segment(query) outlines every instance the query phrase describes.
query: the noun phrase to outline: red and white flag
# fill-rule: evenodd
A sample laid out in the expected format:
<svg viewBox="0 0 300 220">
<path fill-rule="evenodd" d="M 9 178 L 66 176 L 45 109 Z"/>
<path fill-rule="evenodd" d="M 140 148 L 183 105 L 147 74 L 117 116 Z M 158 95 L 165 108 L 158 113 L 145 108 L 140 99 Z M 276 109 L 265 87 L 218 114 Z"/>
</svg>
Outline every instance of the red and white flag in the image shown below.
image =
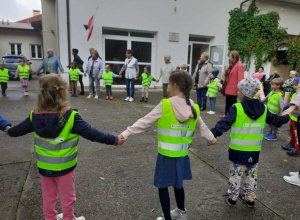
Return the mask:
<svg viewBox="0 0 300 220">
<path fill-rule="evenodd" d="M 93 16 L 89 19 L 88 26 L 88 34 L 87 41 L 89 41 L 90 37 L 91 37 L 94 25 L 95 18 L 98 8 L 99 7 L 97 7 L 95 12 Z"/>
</svg>

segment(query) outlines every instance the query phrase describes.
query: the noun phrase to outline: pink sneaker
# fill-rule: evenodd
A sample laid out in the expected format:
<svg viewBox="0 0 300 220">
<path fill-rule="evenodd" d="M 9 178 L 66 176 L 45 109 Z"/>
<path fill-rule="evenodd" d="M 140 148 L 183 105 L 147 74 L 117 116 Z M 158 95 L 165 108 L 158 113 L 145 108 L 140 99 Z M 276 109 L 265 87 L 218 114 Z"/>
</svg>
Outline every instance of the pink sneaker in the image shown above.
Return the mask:
<svg viewBox="0 0 300 220">
<path fill-rule="evenodd" d="M 106 96 L 106 100 L 110 99 L 108 98 L 110 97 Z"/>
<path fill-rule="evenodd" d="M 110 100 L 113 100 L 113 96 L 112 97 L 111 95 Z"/>
</svg>

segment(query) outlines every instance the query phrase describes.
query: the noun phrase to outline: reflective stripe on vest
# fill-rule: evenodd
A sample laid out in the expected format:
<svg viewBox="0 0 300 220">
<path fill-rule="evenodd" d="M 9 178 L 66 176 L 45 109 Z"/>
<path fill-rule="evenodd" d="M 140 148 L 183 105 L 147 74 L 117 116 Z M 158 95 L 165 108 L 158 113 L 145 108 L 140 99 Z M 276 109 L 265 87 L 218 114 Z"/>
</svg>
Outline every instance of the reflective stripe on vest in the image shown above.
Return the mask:
<svg viewBox="0 0 300 220">
<path fill-rule="evenodd" d="M 111 86 L 113 83 L 113 73 L 111 72 L 105 73 L 107 72 L 103 72 L 103 77 L 105 84 L 106 85 Z"/>
<path fill-rule="evenodd" d="M 5 69 L 1 70 L 0 68 L 0 82 L 2 82 L 6 83 L 10 80 L 9 79 L 8 69 L 3 68 Z"/>
<path fill-rule="evenodd" d="M 248 117 L 243 108 L 241 104 L 242 103 L 237 103 L 235 104 L 237 112 L 236 120 L 233 124 L 231 129 L 230 138 L 231 138 L 230 143 L 230 149 L 241 151 L 260 151 L 263 137 L 263 130 L 265 126 L 266 117 L 267 113 L 267 108 L 265 105 L 265 110 L 263 115 L 259 118 L 256 120 L 254 120 Z"/>
<path fill-rule="evenodd" d="M 207 94 L 213 96 L 215 96 L 216 97 L 218 93 L 219 90 L 217 84 L 219 80 L 218 78 L 217 80 L 216 80 L 212 82 L 208 85 L 208 89 Z"/>
<path fill-rule="evenodd" d="M 70 80 L 73 81 L 79 81 L 79 74 L 78 73 L 79 69 L 78 68 L 74 69 L 70 68 Z"/>
<path fill-rule="evenodd" d="M 188 155 L 189 149 L 193 139 L 193 135 L 195 130 L 197 121 L 200 114 L 199 108 L 197 104 L 194 105 L 197 113 L 197 119 L 191 118 L 187 121 L 183 123 L 181 123 L 177 120 L 170 102 L 169 99 L 163 99 L 163 112 L 162 116 L 158 121 L 157 125 L 158 147 L 158 152 L 164 156 L 173 157 L 183 157 Z"/>
<path fill-rule="evenodd" d="M 298 118 L 298 117 L 299 116 L 291 113 L 289 115 L 291 120 L 295 121 L 296 123 Z M 290 101 L 292 101 L 294 98 L 296 94 L 295 92 L 292 96 Z"/>
<path fill-rule="evenodd" d="M 269 111 L 274 114 L 278 115 L 281 111 L 281 109 L 279 103 L 279 99 L 282 95 L 283 94 L 279 92 L 277 93 L 269 94 L 267 106 Z"/>
<path fill-rule="evenodd" d="M 150 87 L 153 77 L 154 76 L 150 75 L 149 76 L 145 73 L 142 73 L 141 77 L 142 75 L 142 86 L 146 86 Z"/>
<path fill-rule="evenodd" d="M 25 65 L 24 68 L 20 65 L 18 65 L 19 74 L 19 78 L 25 79 L 29 79 L 29 69 L 30 69 L 28 65 Z"/>
<path fill-rule="evenodd" d="M 38 134 L 34 133 L 34 140 L 35 148 L 37 155 L 37 166 L 43 169 L 50 170 L 59 171 L 73 167 L 77 162 L 77 150 L 79 139 L 79 135 L 70 133 L 72 129 L 74 122 L 74 118 L 76 114 L 80 114 L 77 111 L 73 110 L 61 133 L 57 137 L 53 139 L 40 137 Z M 32 110 L 30 117 L 31 123 L 33 119 L 32 116 L 34 113 Z"/>
</svg>

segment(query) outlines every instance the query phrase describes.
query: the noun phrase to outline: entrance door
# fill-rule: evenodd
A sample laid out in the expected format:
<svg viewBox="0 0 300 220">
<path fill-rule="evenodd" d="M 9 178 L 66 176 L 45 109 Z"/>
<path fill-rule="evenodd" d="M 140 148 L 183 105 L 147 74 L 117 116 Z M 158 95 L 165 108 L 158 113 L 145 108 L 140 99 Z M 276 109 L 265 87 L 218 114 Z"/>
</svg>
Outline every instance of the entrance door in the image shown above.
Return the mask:
<svg viewBox="0 0 300 220">
<path fill-rule="evenodd" d="M 222 45 L 210 45 L 210 60 L 213 64 L 213 69 L 218 69 L 219 71 L 219 73 L 218 78 L 222 80 L 224 67 L 225 57 L 225 44 L 220 44 Z"/>
<path fill-rule="evenodd" d="M 209 52 L 209 43 L 203 43 L 191 42 L 189 43 L 188 52 L 188 72 L 191 74 L 193 74 L 197 64 L 198 64 L 198 60 L 199 60 L 202 53 L 205 52 Z"/>
</svg>

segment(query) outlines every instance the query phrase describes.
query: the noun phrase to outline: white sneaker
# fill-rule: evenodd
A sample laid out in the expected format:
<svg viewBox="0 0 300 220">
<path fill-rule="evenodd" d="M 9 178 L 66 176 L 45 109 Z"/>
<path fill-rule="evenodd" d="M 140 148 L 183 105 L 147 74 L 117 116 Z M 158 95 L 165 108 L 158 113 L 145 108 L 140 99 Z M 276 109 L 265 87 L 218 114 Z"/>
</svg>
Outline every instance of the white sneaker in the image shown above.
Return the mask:
<svg viewBox="0 0 300 220">
<path fill-rule="evenodd" d="M 173 209 L 175 210 L 171 210 L 171 217 L 172 219 L 181 220 L 187 220 L 187 212 L 186 208 L 185 211 L 181 210 L 177 208 Z"/>
<path fill-rule="evenodd" d="M 90 95 L 86 97 L 89 99 L 93 97 L 94 96 Z"/>
<path fill-rule="evenodd" d="M 61 213 L 57 215 L 56 218 L 58 220 L 63 220 L 63 213 Z"/>
<path fill-rule="evenodd" d="M 133 102 L 134 100 L 131 96 L 129 99 L 129 102 Z"/>
<path fill-rule="evenodd" d="M 292 176 L 296 176 L 300 173 L 298 172 L 289 172 L 289 175 Z"/>
<path fill-rule="evenodd" d="M 294 185 L 300 186 L 300 180 L 297 175 L 295 176 L 284 176 L 283 179 L 287 182 Z"/>
<path fill-rule="evenodd" d="M 216 112 L 212 111 L 211 110 L 211 114 L 216 114 Z"/>
<path fill-rule="evenodd" d="M 96 94 L 95 99 L 98 99 L 98 95 L 97 96 Z"/>
<path fill-rule="evenodd" d="M 155 220 L 165 220 L 165 218 L 163 217 L 159 217 Z"/>
<path fill-rule="evenodd" d="M 81 216 L 79 217 L 75 217 L 75 220 L 85 220 L 85 217 Z"/>
<path fill-rule="evenodd" d="M 209 111 L 206 113 L 211 114 L 212 111 Z"/>
<path fill-rule="evenodd" d="M 125 101 L 129 101 L 130 97 L 127 97 L 126 96 Z"/>
</svg>

